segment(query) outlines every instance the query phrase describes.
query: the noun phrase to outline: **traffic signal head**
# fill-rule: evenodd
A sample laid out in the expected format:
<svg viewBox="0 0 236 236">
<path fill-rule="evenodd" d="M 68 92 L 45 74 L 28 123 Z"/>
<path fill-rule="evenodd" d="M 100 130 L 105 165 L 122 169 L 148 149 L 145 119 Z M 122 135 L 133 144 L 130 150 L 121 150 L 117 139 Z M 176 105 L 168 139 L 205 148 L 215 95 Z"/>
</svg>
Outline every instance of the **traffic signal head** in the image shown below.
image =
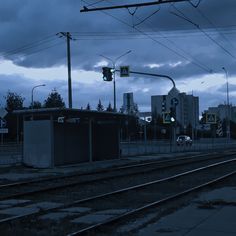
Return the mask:
<svg viewBox="0 0 236 236">
<path fill-rule="evenodd" d="M 170 107 L 170 110 L 171 122 L 175 122 L 176 120 L 176 111 L 174 107 Z"/>
<path fill-rule="evenodd" d="M 112 75 L 113 74 L 111 70 L 113 69 L 109 67 L 102 67 L 103 73 L 103 80 L 106 81 L 112 81 L 113 78 Z"/>
</svg>

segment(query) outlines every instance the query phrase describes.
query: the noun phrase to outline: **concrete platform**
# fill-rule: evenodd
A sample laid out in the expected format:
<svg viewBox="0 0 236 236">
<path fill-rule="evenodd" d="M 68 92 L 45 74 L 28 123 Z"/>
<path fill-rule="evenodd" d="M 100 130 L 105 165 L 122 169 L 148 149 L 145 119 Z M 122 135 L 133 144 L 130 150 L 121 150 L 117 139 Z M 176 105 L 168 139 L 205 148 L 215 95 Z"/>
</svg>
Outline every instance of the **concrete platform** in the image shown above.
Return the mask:
<svg viewBox="0 0 236 236">
<path fill-rule="evenodd" d="M 140 156 L 136 156 L 124 158 L 117 160 L 99 161 L 91 163 L 85 163 L 74 165 L 68 166 L 64 166 L 48 169 L 36 169 L 20 166 L 5 167 L 0 168 L 0 183 L 3 184 L 10 181 L 11 182 L 29 180 L 47 177 L 58 176 L 75 173 L 85 173 L 103 169 L 120 166 L 129 164 L 129 165 L 133 164 L 137 164 L 141 162 L 149 161 L 153 160 L 153 161 L 161 159 L 168 159 L 176 157 L 183 155 L 186 155 L 186 153 L 171 153 L 167 154 L 164 154 Z M 201 154 L 198 152 L 193 152 L 188 155 L 196 155 Z"/>
<path fill-rule="evenodd" d="M 162 236 L 200 236 L 231 236 L 236 235 L 236 226 L 235 222 L 236 216 L 236 188 L 226 187 L 202 194 L 199 198 L 194 200 L 190 205 L 179 210 L 159 220 L 158 222 L 150 224 L 146 227 L 140 230 L 137 234 L 139 236 L 154 236 L 158 235 Z"/>
</svg>

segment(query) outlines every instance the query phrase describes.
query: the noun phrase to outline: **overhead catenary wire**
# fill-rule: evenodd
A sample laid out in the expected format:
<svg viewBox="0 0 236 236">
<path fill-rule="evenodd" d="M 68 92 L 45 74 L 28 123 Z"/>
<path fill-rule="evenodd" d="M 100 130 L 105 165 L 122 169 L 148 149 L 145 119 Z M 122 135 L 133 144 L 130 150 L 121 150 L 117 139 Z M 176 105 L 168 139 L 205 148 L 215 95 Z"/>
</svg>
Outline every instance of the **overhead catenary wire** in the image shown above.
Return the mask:
<svg viewBox="0 0 236 236">
<path fill-rule="evenodd" d="M 236 60 L 236 58 L 232 53 L 219 43 L 212 37 L 206 32 L 197 24 L 194 22 L 188 17 L 180 10 L 173 4 L 172 5 L 175 9 L 175 10 L 181 14 L 181 15 L 178 14 L 174 12 L 170 12 L 174 15 L 188 22 L 193 25 L 200 31 L 209 39 L 222 49 L 223 51 L 234 59 Z"/>
<path fill-rule="evenodd" d="M 230 44 L 230 46 L 234 48 L 235 49 L 234 45 L 233 45 L 227 37 L 225 37 L 225 35 L 218 30 L 216 26 L 209 18 L 209 17 L 206 16 L 200 9 L 195 7 L 195 8 L 199 15 L 207 21 L 209 25 L 211 25 L 220 36 L 226 41 Z"/>
<path fill-rule="evenodd" d="M 192 61 L 187 57 L 184 55 L 180 53 L 174 49 L 161 42 L 154 38 L 150 35 L 141 30 L 136 27 L 129 24 L 125 21 L 105 11 L 101 11 L 102 13 L 111 17 L 131 28 L 135 29 L 135 30 L 144 35 L 156 43 L 169 50 L 178 56 L 182 58 L 200 68 L 208 73 L 209 73 L 213 72 L 208 70 L 210 69 L 206 69 L 206 67 L 198 64 L 197 62 Z M 80 0 L 83 2 L 87 4 L 89 4 L 90 3 L 84 0 Z"/>
<path fill-rule="evenodd" d="M 108 38 L 110 40 L 115 39 L 119 40 L 122 39 L 133 39 L 135 38 L 148 39 L 147 37 L 140 35 L 140 33 L 136 31 L 131 31 L 127 32 L 121 31 L 74 31 L 76 32 L 71 32 L 74 36 L 79 37 L 77 40 L 82 40 L 84 39 L 89 40 L 104 39 L 104 40 Z M 149 34 L 157 38 L 165 38 L 158 32 L 161 32 L 165 34 L 167 38 L 184 38 L 195 37 L 193 38 L 200 37 L 205 37 L 201 32 L 194 30 L 190 29 L 182 30 L 175 30 L 171 32 L 165 31 L 160 31 L 160 30 L 153 27 L 152 26 L 152 30 L 148 31 L 145 30 L 144 32 Z M 233 30 L 231 26 L 229 30 L 227 26 L 222 28 L 217 28 L 217 32 L 218 31 L 228 35 L 232 34 L 236 34 L 236 28 L 234 29 Z M 208 32 L 209 35 L 214 36 L 218 35 L 218 33 L 213 29 L 209 28 L 207 29 L 203 29 Z"/>
<path fill-rule="evenodd" d="M 159 34 L 169 42 L 177 48 L 183 53 L 186 55 L 187 55 L 188 58 L 195 61 L 198 65 L 202 67 L 202 70 L 204 67 L 206 71 L 210 73 L 214 72 L 213 71 L 212 69 L 205 65 L 200 61 L 197 59 L 193 57 L 185 50 L 179 47 L 175 42 L 171 40 L 161 32 L 159 30 L 158 32 Z M 148 25 L 146 21 L 145 23 L 146 25 L 150 27 L 150 29 L 152 29 L 154 31 L 152 28 L 152 25 L 151 28 L 149 23 Z M 140 19 L 139 18 L 139 17 L 136 16 L 136 18 Z"/>
</svg>

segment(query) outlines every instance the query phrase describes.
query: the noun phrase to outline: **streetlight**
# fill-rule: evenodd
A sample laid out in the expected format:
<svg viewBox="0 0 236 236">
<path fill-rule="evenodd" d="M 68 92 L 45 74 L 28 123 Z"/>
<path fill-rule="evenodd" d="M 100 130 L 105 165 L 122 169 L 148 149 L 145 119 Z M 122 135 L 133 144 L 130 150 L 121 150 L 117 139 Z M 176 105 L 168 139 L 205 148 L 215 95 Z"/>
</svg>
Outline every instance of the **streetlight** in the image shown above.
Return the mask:
<svg viewBox="0 0 236 236">
<path fill-rule="evenodd" d="M 103 55 L 98 55 L 112 62 L 113 70 L 114 70 L 113 72 L 114 76 L 113 76 L 114 78 L 113 82 L 114 92 L 114 113 L 116 110 L 116 85 L 115 76 L 116 64 L 119 59 L 124 56 L 130 53 L 132 51 L 130 50 L 126 52 L 114 59 L 112 59 Z"/>
<path fill-rule="evenodd" d="M 31 95 L 31 105 L 33 110 L 33 101 L 34 103 L 33 97 L 33 93 L 35 88 L 43 86 L 47 86 L 45 84 L 42 84 L 35 86 L 32 88 Z"/>
<path fill-rule="evenodd" d="M 226 85 L 227 101 L 227 138 L 229 141 L 231 137 L 230 130 L 230 112 L 229 97 L 229 93 L 228 78 L 228 73 L 226 69 L 224 68 L 226 67 L 222 67 L 223 71 L 224 69 L 226 80 Z"/>
</svg>

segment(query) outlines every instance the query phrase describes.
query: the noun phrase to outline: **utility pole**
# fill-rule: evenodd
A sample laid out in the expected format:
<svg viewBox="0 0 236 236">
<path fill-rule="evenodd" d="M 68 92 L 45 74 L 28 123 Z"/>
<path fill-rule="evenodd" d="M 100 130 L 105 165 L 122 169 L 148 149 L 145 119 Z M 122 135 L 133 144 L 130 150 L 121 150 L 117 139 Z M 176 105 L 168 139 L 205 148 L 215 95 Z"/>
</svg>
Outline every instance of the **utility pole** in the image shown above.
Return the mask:
<svg viewBox="0 0 236 236">
<path fill-rule="evenodd" d="M 227 138 L 228 142 L 229 142 L 231 138 L 230 127 L 231 111 L 229 100 L 229 92 L 228 77 L 228 73 L 226 69 L 224 68 L 226 67 L 222 67 L 223 71 L 224 69 L 226 80 L 226 88 L 227 104 L 227 117 L 226 122 L 227 120 L 226 124 L 227 122 L 227 129 L 226 134 L 227 132 Z"/>
<path fill-rule="evenodd" d="M 69 108 L 72 108 L 72 93 L 71 76 L 71 61 L 70 44 L 70 40 L 72 40 L 72 38 L 70 32 L 60 32 L 59 34 L 58 32 L 59 37 L 65 37 L 67 41 L 67 57 L 68 73 L 68 104 Z"/>
</svg>

